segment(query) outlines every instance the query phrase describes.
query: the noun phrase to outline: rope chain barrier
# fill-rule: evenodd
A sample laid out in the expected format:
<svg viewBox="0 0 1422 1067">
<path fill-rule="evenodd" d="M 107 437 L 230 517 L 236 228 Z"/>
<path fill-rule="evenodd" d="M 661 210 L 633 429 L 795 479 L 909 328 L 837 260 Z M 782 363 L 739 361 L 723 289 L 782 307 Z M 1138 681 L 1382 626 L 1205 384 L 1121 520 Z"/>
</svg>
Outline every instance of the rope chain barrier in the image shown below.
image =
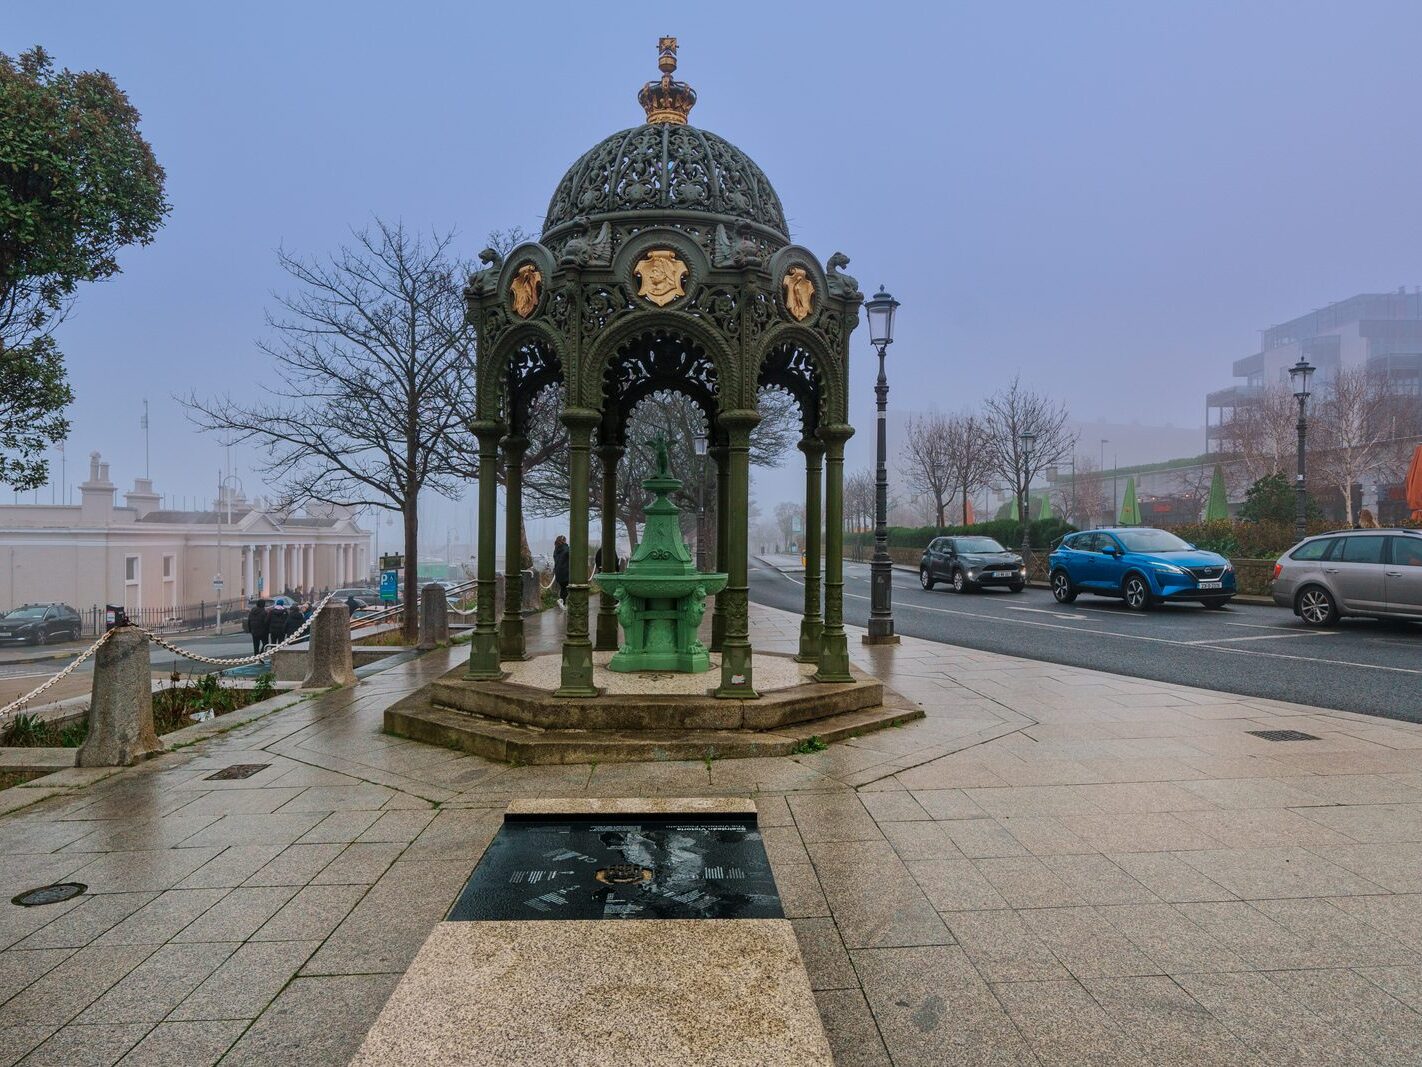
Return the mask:
<svg viewBox="0 0 1422 1067">
<path fill-rule="evenodd" d="M 319 614 L 336 595 L 334 591 L 321 601 L 299 628 L 278 644 L 270 645 L 258 654 L 244 657 L 224 658 L 209 657 L 180 647 L 167 641 L 155 632 L 142 627 L 133 627 L 147 636 L 157 645 L 185 659 L 206 665 L 227 668 L 251 665 L 271 659 L 274 654 L 305 635 Z M 60 671 L 35 688 L 0 709 L 0 718 L 4 718 L 18 711 L 73 672 L 77 667 L 90 658 L 109 640 L 115 630 L 106 630 L 91 645 Z"/>
</svg>

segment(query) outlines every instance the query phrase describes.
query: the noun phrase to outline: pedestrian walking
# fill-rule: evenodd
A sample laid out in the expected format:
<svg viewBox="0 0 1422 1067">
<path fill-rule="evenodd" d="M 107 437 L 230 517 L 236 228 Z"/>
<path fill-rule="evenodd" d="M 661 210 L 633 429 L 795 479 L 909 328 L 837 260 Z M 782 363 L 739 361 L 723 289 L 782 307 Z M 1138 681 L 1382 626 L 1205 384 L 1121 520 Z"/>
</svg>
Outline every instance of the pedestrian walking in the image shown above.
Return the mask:
<svg viewBox="0 0 1422 1067">
<path fill-rule="evenodd" d="M 558 535 L 555 540 L 554 549 L 554 578 L 558 591 L 558 602 L 560 607 L 566 608 L 567 591 L 570 580 L 570 551 L 566 536 Z"/>
<path fill-rule="evenodd" d="M 280 645 L 284 640 L 288 631 L 289 611 L 279 604 L 273 607 L 269 617 L 268 642 L 273 645 Z"/>
<path fill-rule="evenodd" d="M 258 599 L 250 610 L 248 616 L 248 628 L 252 638 L 254 655 L 260 654 L 268 638 L 269 624 L 266 599 Z"/>
</svg>

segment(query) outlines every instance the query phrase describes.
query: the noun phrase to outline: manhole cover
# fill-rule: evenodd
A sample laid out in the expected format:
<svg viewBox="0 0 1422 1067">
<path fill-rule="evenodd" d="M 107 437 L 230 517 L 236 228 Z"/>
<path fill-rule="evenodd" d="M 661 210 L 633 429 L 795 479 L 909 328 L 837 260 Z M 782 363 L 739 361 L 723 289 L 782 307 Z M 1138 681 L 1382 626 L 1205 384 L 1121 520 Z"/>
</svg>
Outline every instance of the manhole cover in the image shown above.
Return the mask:
<svg viewBox="0 0 1422 1067">
<path fill-rule="evenodd" d="M 1286 730 L 1279 730 L 1245 731 L 1249 734 L 1270 741 L 1280 742 L 1285 741 L 1305 741 L 1320 740 L 1318 736 L 1295 730 Z"/>
<path fill-rule="evenodd" d="M 567 919 L 782 918 L 783 911 L 755 816 L 721 816 L 695 822 L 685 817 L 634 817 L 626 822 L 601 821 L 608 817 L 507 818 L 460 894 L 449 916 L 451 920 Z"/>
<path fill-rule="evenodd" d="M 88 887 L 84 884 L 67 882 L 53 884 L 29 890 L 12 898 L 12 903 L 20 906 L 31 907 L 52 904 L 71 899 L 84 893 Z"/>
<path fill-rule="evenodd" d="M 235 764 L 207 776 L 204 780 L 236 780 L 249 778 L 272 765 L 270 764 Z"/>
</svg>

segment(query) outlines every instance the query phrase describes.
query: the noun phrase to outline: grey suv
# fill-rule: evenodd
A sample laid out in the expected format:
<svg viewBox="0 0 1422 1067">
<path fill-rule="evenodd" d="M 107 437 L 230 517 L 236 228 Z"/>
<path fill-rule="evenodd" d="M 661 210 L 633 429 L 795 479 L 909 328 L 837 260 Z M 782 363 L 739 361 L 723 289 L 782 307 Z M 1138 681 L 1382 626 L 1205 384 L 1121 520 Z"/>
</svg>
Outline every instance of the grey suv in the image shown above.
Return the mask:
<svg viewBox="0 0 1422 1067">
<path fill-rule="evenodd" d="M 1345 616 L 1422 618 L 1422 530 L 1396 529 L 1339 531 L 1308 537 L 1275 562 L 1272 593 L 1275 603 L 1292 609 L 1308 626 L 1321 627 L 1332 625 Z"/>
<path fill-rule="evenodd" d="M 948 581 L 957 593 L 962 593 L 993 585 L 1006 586 L 1014 593 L 1023 591 L 1026 579 L 1022 556 L 1003 547 L 994 538 L 983 536 L 936 537 L 923 552 L 920 565 L 920 581 L 924 590 L 932 590 L 938 581 Z"/>
</svg>

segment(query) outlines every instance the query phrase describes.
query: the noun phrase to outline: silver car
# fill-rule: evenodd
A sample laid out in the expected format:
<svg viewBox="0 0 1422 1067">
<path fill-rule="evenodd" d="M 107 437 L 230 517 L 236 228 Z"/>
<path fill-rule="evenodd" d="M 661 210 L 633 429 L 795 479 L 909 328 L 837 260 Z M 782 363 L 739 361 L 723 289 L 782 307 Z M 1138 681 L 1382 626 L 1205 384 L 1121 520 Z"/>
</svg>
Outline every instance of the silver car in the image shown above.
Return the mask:
<svg viewBox="0 0 1422 1067">
<path fill-rule="evenodd" d="M 1422 618 L 1422 530 L 1396 528 L 1340 531 L 1308 537 L 1276 561 L 1272 593 L 1275 603 L 1292 609 L 1307 626 L 1326 627 L 1346 616 Z"/>
</svg>

